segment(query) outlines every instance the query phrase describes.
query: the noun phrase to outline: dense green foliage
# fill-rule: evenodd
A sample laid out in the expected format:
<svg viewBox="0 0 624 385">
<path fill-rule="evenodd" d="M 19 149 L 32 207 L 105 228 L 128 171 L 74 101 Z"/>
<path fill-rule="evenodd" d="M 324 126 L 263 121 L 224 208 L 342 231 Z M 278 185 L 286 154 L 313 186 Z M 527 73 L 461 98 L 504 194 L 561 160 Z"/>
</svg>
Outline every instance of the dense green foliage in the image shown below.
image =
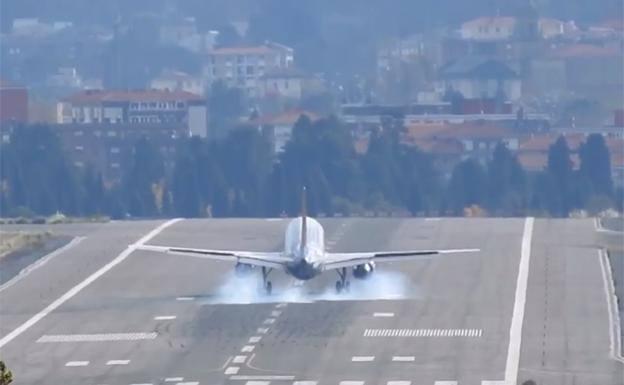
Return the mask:
<svg viewBox="0 0 624 385">
<path fill-rule="evenodd" d="M 224 216 L 250 217 L 296 215 L 299 209 L 299 191 L 308 185 L 310 214 L 362 215 L 371 212 L 408 212 L 414 215 L 465 215 L 467 208 L 478 207 L 491 215 L 515 217 L 530 214 L 564 217 L 581 208 L 594 213 L 614 205 L 621 209 L 622 189 L 615 189 L 611 176 L 609 152 L 601 135 L 590 135 L 579 150 L 580 166 L 575 171 L 565 138 L 561 137 L 550 147 L 547 170 L 536 175 L 528 175 L 503 143 L 496 147 L 489 162 L 482 164 L 472 159 L 465 159 L 455 166 L 448 181 L 444 180 L 432 156 L 412 147 L 401 144 L 401 127 L 391 127 L 372 133 L 366 155 L 355 153 L 351 132 L 334 117 L 313 122 L 303 115 L 293 128 L 292 137 L 278 157 L 274 157 L 268 134 L 249 127 L 238 127 L 217 141 L 206 141 L 197 137 L 178 139 L 175 164 L 167 170 L 161 154 L 147 138 L 135 142 L 123 163 L 121 181 L 106 189 L 101 174 L 90 165 L 79 171 L 70 166 L 57 137 L 47 126 L 18 126 L 1 151 L 1 216 L 15 216 L 31 214 L 49 215 L 58 211 L 70 215 L 108 215 L 114 217 L 140 217 L 181 216 L 185 217 Z"/>
</svg>

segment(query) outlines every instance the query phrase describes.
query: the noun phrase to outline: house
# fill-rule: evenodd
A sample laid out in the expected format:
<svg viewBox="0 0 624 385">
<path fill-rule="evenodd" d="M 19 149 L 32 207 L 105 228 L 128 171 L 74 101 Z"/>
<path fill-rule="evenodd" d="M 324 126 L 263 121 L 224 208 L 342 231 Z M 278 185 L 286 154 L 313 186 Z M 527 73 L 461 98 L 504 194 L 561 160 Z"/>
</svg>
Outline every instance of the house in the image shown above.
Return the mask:
<svg viewBox="0 0 624 385">
<path fill-rule="evenodd" d="M 151 88 L 157 90 L 182 91 L 202 96 L 205 94 L 205 81 L 200 77 L 196 77 L 181 71 L 165 70 L 157 77 L 153 79 L 150 84 Z"/>
<path fill-rule="evenodd" d="M 313 113 L 301 110 L 294 109 L 273 115 L 268 115 L 259 117 L 249 122 L 250 125 L 256 127 L 268 137 L 272 145 L 274 153 L 278 154 L 284 151 L 285 146 L 291 137 L 293 128 L 297 121 L 304 115 L 308 117 L 311 121 L 315 121 L 319 119 L 317 115 Z"/>
<path fill-rule="evenodd" d="M 440 69 L 439 76 L 439 88 L 459 92 L 464 99 L 495 99 L 503 101 L 517 101 L 522 95 L 522 83 L 519 75 L 506 64 L 502 61 L 482 56 L 473 55 L 460 58 L 447 64 Z"/>
<path fill-rule="evenodd" d="M 463 40 L 484 41 L 508 41 L 520 37 L 522 30 L 527 28 L 527 23 L 532 18 L 508 16 L 497 16 L 493 17 L 481 17 L 467 21 L 460 26 L 459 35 Z M 537 28 L 536 34 L 543 39 L 551 39 L 563 36 L 577 32 L 578 29 L 572 20 L 568 22 L 552 18 L 537 18 L 537 23 L 528 27 Z"/>
<path fill-rule="evenodd" d="M 293 64 L 294 58 L 294 53 L 292 48 L 272 42 L 266 42 L 265 44 L 254 46 L 228 47 L 215 48 L 207 54 L 207 62 L 203 70 L 203 74 L 209 85 L 218 80 L 224 81 L 229 86 L 242 88 L 249 97 L 257 97 L 259 93 L 259 79 L 266 74 L 276 69 L 290 68 Z"/>
<path fill-rule="evenodd" d="M 28 114 L 29 97 L 27 88 L 13 84 L 7 81 L 0 79 L 0 124 L 13 122 L 22 123 L 27 123 L 29 118 Z"/>
<path fill-rule="evenodd" d="M 62 124 L 83 124 L 87 125 L 100 123 L 112 125 L 121 124 L 170 124 L 175 123 L 184 124 L 189 135 L 197 135 L 203 137 L 207 136 L 207 112 L 206 101 L 198 95 L 183 91 L 147 90 L 120 91 L 106 90 L 86 90 L 67 97 L 57 104 L 57 123 Z"/>
</svg>

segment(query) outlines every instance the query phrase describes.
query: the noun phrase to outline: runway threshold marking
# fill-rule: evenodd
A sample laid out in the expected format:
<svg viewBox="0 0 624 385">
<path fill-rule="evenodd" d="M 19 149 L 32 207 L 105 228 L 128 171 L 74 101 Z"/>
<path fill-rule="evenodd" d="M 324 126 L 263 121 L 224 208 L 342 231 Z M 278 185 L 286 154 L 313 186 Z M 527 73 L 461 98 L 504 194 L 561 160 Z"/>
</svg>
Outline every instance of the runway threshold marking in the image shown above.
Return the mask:
<svg viewBox="0 0 624 385">
<path fill-rule="evenodd" d="M 255 346 L 253 345 L 245 345 L 241 350 L 241 352 L 246 353 L 252 352 L 254 350 Z"/>
<path fill-rule="evenodd" d="M 227 368 L 224 373 L 226 375 L 232 375 L 237 374 L 240 368 L 238 367 L 232 366 Z"/>
<path fill-rule="evenodd" d="M 99 278 L 111 269 L 125 260 L 131 253 L 135 251 L 138 246 L 142 245 L 150 240 L 168 227 L 181 220 L 179 217 L 168 221 L 160 225 L 138 240 L 135 244 L 130 245 L 115 258 L 68 291 L 18 327 L 5 336 L 0 341 L 0 348 L 27 330 L 49 314 Z"/>
<path fill-rule="evenodd" d="M 483 329 L 365 329 L 362 337 L 399 337 L 403 338 L 408 337 L 464 337 L 479 338 L 483 336 Z"/>
<path fill-rule="evenodd" d="M 532 237 L 534 222 L 534 217 L 527 217 L 525 220 L 521 247 L 521 251 L 513 311 L 509 335 L 509 344 L 505 372 L 505 384 L 510 385 L 516 385 L 517 381 L 519 366 L 522 332 L 526 302 L 528 281 L 530 262 Z"/>
<path fill-rule="evenodd" d="M 156 316 L 155 315 L 154 320 L 173 320 L 177 318 L 177 316 L 173 315 L 168 315 L 164 316 Z"/>
<path fill-rule="evenodd" d="M 59 335 L 44 335 L 35 342 L 39 343 L 54 343 L 77 342 L 100 342 L 123 341 L 150 340 L 157 338 L 157 332 L 151 332 L 149 333 L 117 333 L 95 334 L 81 334 Z"/>
<path fill-rule="evenodd" d="M 374 361 L 375 357 L 376 356 L 353 356 L 351 359 L 352 362 L 370 362 Z"/>
<path fill-rule="evenodd" d="M 372 314 L 374 315 L 372 316 L 377 317 L 394 317 L 395 314 L 391 312 L 376 312 Z"/>
</svg>

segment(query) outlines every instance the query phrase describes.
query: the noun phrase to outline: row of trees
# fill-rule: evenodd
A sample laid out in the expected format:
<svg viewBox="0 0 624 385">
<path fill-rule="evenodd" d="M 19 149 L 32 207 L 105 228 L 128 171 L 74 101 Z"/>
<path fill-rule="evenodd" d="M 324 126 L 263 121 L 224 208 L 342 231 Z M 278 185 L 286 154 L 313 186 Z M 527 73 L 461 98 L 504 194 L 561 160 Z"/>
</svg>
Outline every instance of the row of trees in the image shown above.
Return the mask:
<svg viewBox="0 0 624 385">
<path fill-rule="evenodd" d="M 101 174 L 90 165 L 78 173 L 68 162 L 57 137 L 46 127 L 21 126 L 12 134 L 10 142 L 2 145 L 0 215 L 23 215 L 30 212 L 41 215 L 48 215 L 58 211 L 71 215 L 108 215 L 113 217 L 200 216 L 259 216 L 296 215 L 299 209 L 299 191 L 305 184 L 309 190 L 310 213 L 357 215 L 370 211 L 407 211 L 416 215 L 464 215 L 466 208 L 478 207 L 494 215 L 550 215 L 564 218 L 574 210 L 585 209 L 594 212 L 616 205 L 621 210 L 622 190 L 613 188 L 609 152 L 602 135 L 590 135 L 579 150 L 580 167 L 575 171 L 566 139 L 562 136 L 549 149 L 547 169 L 537 174 L 527 174 L 505 145 L 498 145 L 486 165 L 469 158 L 457 164 L 449 177 L 439 173 L 435 158 L 414 147 L 401 144 L 401 128 L 386 129 L 373 134 L 365 155 L 355 153 L 350 132 L 334 117 L 311 122 L 305 115 L 295 124 L 292 137 L 278 159 L 274 158 L 271 145 L 263 133 L 251 128 L 234 129 L 217 142 L 193 138 L 179 139 L 173 168 L 167 169 L 160 153 L 148 139 L 136 141 L 124 164 L 121 182 L 106 188 Z"/>
</svg>

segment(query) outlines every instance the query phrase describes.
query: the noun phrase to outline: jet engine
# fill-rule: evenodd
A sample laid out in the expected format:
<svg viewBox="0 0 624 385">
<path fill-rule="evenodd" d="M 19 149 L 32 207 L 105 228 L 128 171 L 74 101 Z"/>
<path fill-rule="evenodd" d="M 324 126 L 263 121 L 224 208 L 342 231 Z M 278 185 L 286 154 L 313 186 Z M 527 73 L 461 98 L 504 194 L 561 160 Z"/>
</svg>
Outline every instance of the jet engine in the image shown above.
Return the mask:
<svg viewBox="0 0 624 385">
<path fill-rule="evenodd" d="M 252 272 L 253 268 L 254 267 L 250 264 L 240 263 L 236 263 L 235 267 L 235 271 L 236 275 L 240 276 L 248 274 Z"/>
<path fill-rule="evenodd" d="M 362 279 L 368 278 L 374 271 L 375 270 L 375 266 L 374 262 L 371 262 L 367 263 L 358 265 L 353 268 L 353 275 L 355 278 Z"/>
</svg>

